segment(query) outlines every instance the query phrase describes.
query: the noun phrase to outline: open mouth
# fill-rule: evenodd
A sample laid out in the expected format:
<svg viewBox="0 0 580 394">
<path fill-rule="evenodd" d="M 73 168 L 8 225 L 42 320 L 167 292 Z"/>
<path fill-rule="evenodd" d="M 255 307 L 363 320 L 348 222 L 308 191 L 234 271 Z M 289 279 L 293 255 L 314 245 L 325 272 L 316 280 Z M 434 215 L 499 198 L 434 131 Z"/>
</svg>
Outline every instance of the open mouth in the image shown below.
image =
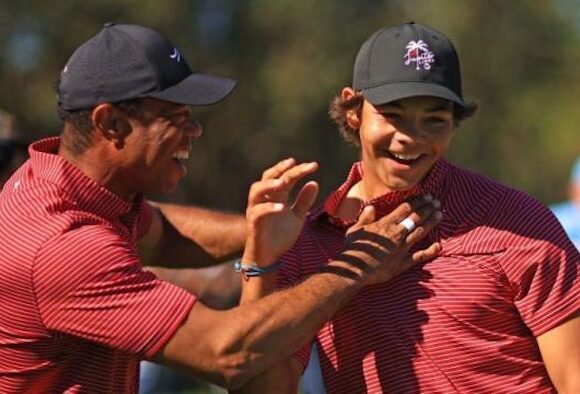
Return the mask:
<svg viewBox="0 0 580 394">
<path fill-rule="evenodd" d="M 391 159 L 399 163 L 406 165 L 412 165 L 418 162 L 423 156 L 424 155 L 419 153 L 415 154 L 410 154 L 396 153 L 388 151 L 386 151 L 387 156 Z"/>
<path fill-rule="evenodd" d="M 183 164 L 183 162 L 188 160 L 189 158 L 189 151 L 187 150 L 182 150 L 177 152 L 172 155 L 172 159 L 182 164 Z"/>
<path fill-rule="evenodd" d="M 187 150 L 180 150 L 172 155 L 172 159 L 184 176 L 187 172 L 187 168 L 186 163 L 189 158 L 189 151 Z"/>
</svg>

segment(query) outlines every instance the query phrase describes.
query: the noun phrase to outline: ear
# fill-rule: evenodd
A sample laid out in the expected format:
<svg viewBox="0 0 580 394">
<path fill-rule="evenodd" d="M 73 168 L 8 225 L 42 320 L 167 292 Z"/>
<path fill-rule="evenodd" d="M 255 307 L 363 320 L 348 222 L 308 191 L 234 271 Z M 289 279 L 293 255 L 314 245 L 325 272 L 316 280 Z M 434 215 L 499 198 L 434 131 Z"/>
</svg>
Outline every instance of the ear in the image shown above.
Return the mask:
<svg viewBox="0 0 580 394">
<path fill-rule="evenodd" d="M 354 109 L 352 110 L 348 110 L 346 114 L 346 120 L 348 124 L 352 129 L 357 130 L 360 128 L 360 112 Z M 355 90 L 350 87 L 344 87 L 341 92 L 341 99 L 344 101 L 348 100 L 355 96 L 356 94 Z"/>
<path fill-rule="evenodd" d="M 111 104 L 109 103 L 103 103 L 96 106 L 91 113 L 91 118 L 93 126 L 99 136 L 105 139 L 115 143 L 116 146 L 121 147 L 124 143 L 124 141 L 131 131 L 131 127 L 130 123 L 125 115 Z"/>
</svg>

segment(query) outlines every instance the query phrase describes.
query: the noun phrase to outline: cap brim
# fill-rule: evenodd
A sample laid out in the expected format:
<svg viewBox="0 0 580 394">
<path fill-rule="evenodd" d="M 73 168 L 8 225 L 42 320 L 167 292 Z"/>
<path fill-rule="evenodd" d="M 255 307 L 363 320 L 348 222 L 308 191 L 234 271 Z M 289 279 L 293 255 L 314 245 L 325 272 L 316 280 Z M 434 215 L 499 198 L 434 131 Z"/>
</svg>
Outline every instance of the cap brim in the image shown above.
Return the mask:
<svg viewBox="0 0 580 394">
<path fill-rule="evenodd" d="M 147 96 L 175 103 L 199 106 L 209 105 L 217 103 L 226 98 L 233 90 L 236 84 L 236 80 L 206 74 L 194 73 L 175 85 L 163 91 L 147 95 Z"/>
<path fill-rule="evenodd" d="M 448 88 L 441 85 L 430 82 L 394 82 L 366 89 L 362 89 L 363 96 L 371 103 L 375 105 L 384 104 L 401 99 L 418 96 L 429 96 L 441 98 L 449 100 L 465 108 L 465 103 L 461 97 Z"/>
</svg>

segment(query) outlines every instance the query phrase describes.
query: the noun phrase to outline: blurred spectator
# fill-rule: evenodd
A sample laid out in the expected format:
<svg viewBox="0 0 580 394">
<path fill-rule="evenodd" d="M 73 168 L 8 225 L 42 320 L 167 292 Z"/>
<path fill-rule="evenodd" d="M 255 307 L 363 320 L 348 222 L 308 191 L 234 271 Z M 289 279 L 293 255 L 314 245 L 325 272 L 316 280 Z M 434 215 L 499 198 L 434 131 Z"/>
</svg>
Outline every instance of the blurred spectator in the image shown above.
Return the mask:
<svg viewBox="0 0 580 394">
<path fill-rule="evenodd" d="M 580 157 L 579 155 L 572 168 L 570 180 L 568 187 L 568 192 L 569 200 L 555 204 L 551 206 L 553 212 L 559 220 L 567 234 L 577 248 L 580 250 Z"/>
<path fill-rule="evenodd" d="M 14 124 L 14 117 L 10 114 L 4 111 L 0 110 L 0 189 L 15 168 L 23 161 L 26 151 L 27 144 L 19 139 Z"/>
</svg>

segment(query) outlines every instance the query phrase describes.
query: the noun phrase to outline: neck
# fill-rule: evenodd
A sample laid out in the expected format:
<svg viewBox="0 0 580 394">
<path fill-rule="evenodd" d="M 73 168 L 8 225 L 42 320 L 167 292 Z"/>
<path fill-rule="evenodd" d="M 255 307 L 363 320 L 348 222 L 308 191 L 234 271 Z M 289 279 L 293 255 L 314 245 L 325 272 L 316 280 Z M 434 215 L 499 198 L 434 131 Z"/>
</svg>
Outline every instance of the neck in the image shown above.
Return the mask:
<svg viewBox="0 0 580 394">
<path fill-rule="evenodd" d="M 365 200 L 367 200 L 362 192 L 361 187 L 362 183 L 360 181 L 353 185 L 347 193 L 346 197 L 340 202 L 337 208 L 335 215 L 340 218 L 347 221 L 352 221 L 357 219 L 361 208 Z"/>
<path fill-rule="evenodd" d="M 393 191 L 384 184 L 377 180 L 373 179 L 369 176 L 363 176 L 361 180 L 354 186 L 358 186 L 359 194 L 363 201 L 369 201 Z"/>
<path fill-rule="evenodd" d="M 118 182 L 114 181 L 119 178 L 118 170 L 119 166 L 103 151 L 107 148 L 96 144 L 89 147 L 80 153 L 75 152 L 73 149 L 70 149 L 68 144 L 61 142 L 57 154 L 74 165 L 85 175 L 96 183 L 104 187 L 121 198 L 127 201 L 132 201 L 136 194 L 116 186 Z"/>
</svg>

